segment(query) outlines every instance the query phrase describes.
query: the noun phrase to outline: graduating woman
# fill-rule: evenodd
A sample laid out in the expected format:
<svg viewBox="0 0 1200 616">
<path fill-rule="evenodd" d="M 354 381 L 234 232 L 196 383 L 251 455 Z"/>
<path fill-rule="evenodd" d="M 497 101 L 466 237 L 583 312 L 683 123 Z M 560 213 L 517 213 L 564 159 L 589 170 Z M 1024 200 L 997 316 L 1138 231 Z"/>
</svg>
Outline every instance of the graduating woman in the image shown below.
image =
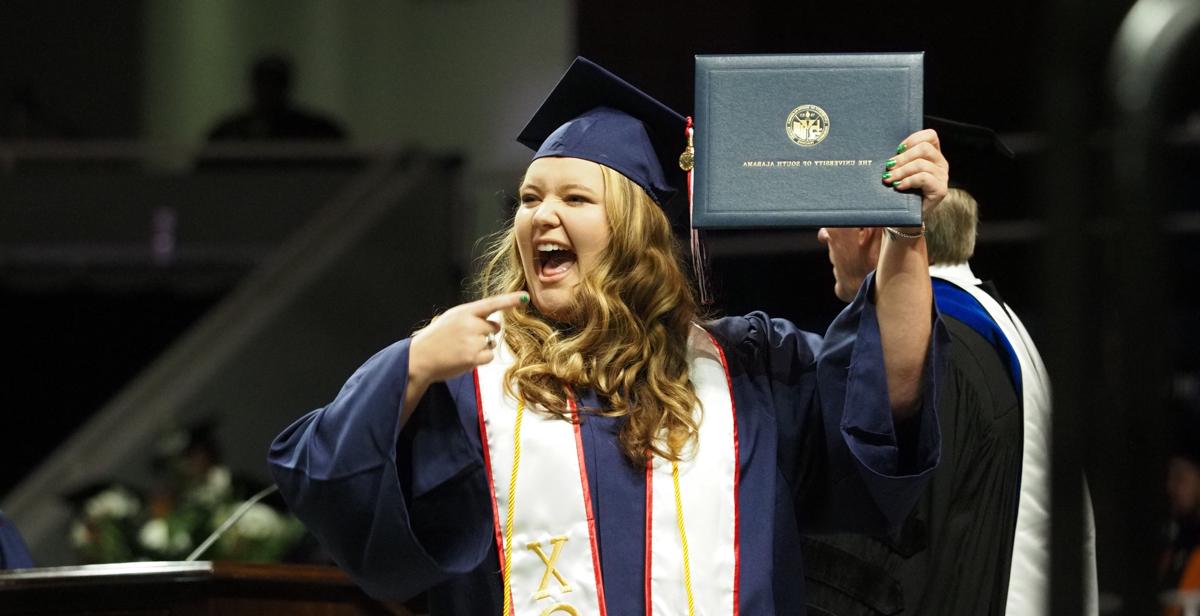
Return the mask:
<svg viewBox="0 0 1200 616">
<path fill-rule="evenodd" d="M 885 240 L 877 269 L 822 338 L 760 313 L 701 322 L 664 210 L 684 182 L 672 162 L 683 148 L 684 118 L 593 63 L 578 58 L 518 139 L 536 151 L 522 181 L 511 228 L 498 240 L 479 278 L 482 299 L 449 309 L 418 333 L 379 352 L 357 371 L 329 405 L 303 417 L 277 437 L 270 451 L 271 468 L 286 500 L 342 568 L 372 595 L 403 599 L 427 590 L 432 614 L 799 614 L 804 608 L 799 536 L 801 527 L 882 531 L 902 521 L 939 456 L 933 391 L 943 333 L 933 311 L 927 259 L 919 227 Z M 947 166 L 932 130 L 906 137 L 885 184 L 921 193 L 926 212 L 946 194 Z"/>
</svg>

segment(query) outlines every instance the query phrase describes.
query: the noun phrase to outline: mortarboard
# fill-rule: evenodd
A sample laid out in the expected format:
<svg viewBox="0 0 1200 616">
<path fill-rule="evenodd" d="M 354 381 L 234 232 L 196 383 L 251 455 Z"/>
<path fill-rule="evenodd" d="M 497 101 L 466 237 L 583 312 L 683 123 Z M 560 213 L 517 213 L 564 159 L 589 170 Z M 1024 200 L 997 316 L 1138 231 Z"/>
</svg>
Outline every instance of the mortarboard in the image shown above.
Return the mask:
<svg viewBox="0 0 1200 616">
<path fill-rule="evenodd" d="M 1007 167 L 1015 158 L 1013 151 L 1004 143 L 993 129 L 986 127 L 934 116 L 925 115 L 926 126 L 937 131 L 943 154 L 950 164 L 950 187 L 964 189 L 981 199 L 981 193 L 990 193 L 997 181 L 1006 181 L 1012 176 Z"/>
<path fill-rule="evenodd" d="M 654 201 L 670 213 L 668 203 L 685 185 L 684 174 L 676 162 L 685 145 L 685 118 L 627 82 L 586 58 L 577 57 L 516 139 L 535 151 L 534 159 L 550 156 L 579 158 L 607 166 L 617 171 L 644 189 Z"/>
</svg>

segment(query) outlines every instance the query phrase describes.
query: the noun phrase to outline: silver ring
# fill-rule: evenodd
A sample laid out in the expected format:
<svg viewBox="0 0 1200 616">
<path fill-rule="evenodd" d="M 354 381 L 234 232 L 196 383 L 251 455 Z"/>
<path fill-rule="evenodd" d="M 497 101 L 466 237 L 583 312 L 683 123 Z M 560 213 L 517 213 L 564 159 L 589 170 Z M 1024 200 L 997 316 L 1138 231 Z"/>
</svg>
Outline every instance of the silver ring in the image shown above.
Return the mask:
<svg viewBox="0 0 1200 616">
<path fill-rule="evenodd" d="M 490 350 L 496 348 L 496 337 L 494 333 L 489 333 L 485 335 L 485 342 L 486 348 Z"/>
</svg>

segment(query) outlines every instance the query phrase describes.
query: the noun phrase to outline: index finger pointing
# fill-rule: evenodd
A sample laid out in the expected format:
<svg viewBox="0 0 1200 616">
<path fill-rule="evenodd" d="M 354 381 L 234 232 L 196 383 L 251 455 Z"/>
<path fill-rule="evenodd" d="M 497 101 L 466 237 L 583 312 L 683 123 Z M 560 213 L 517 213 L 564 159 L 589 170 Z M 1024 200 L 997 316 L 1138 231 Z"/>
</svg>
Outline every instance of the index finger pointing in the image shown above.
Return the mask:
<svg viewBox="0 0 1200 616">
<path fill-rule="evenodd" d="M 527 292 L 522 291 L 492 296 L 478 300 L 467 305 L 469 312 L 479 317 L 484 318 L 497 311 L 508 310 L 529 303 L 529 296 Z"/>
</svg>

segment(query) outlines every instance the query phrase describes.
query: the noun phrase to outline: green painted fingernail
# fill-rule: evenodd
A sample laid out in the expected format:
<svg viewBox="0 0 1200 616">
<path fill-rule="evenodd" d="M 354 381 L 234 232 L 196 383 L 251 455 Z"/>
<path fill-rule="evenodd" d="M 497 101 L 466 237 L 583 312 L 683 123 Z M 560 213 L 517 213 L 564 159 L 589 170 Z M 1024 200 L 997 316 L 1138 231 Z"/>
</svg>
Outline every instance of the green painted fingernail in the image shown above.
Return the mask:
<svg viewBox="0 0 1200 616">
<path fill-rule="evenodd" d="M 884 172 L 881 177 L 885 180 L 890 179 L 893 175 L 889 172 Z"/>
<path fill-rule="evenodd" d="M 907 146 L 903 143 L 901 143 L 898 147 L 896 153 L 899 154 L 903 153 L 907 148 Z"/>
<path fill-rule="evenodd" d="M 885 165 L 885 169 L 891 169 L 896 165 L 896 161 L 893 159 L 891 159 L 887 161 Z"/>
<path fill-rule="evenodd" d="M 522 304 L 526 304 L 529 302 L 529 298 L 528 294 L 522 293 L 522 294 L 519 299 L 519 300 Z"/>
<path fill-rule="evenodd" d="M 893 188 L 897 189 L 901 189 L 901 185 L 903 181 L 904 180 L 896 180 L 892 185 Z"/>
</svg>

